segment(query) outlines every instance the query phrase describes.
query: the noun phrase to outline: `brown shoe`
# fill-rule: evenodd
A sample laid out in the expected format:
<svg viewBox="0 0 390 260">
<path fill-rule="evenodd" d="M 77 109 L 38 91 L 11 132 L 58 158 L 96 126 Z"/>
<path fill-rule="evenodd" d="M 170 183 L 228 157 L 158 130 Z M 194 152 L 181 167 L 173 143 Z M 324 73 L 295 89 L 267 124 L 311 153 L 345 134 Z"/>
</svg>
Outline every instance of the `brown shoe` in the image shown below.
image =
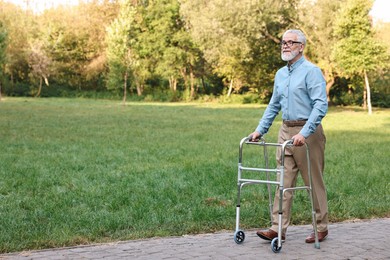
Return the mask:
<svg viewBox="0 0 390 260">
<path fill-rule="evenodd" d="M 328 231 L 323 231 L 325 232 L 318 232 L 318 238 L 319 242 L 321 242 L 326 239 L 328 235 Z M 310 234 L 305 240 L 306 243 L 314 243 L 315 241 L 315 236 L 314 232 Z"/>
<path fill-rule="evenodd" d="M 269 240 L 270 241 L 274 239 L 276 237 L 278 237 L 278 233 L 270 229 L 269 230 L 261 231 L 257 231 L 256 234 L 261 238 L 265 240 Z M 286 241 L 285 240 L 285 236 L 283 234 L 282 236 L 282 242 Z"/>
</svg>

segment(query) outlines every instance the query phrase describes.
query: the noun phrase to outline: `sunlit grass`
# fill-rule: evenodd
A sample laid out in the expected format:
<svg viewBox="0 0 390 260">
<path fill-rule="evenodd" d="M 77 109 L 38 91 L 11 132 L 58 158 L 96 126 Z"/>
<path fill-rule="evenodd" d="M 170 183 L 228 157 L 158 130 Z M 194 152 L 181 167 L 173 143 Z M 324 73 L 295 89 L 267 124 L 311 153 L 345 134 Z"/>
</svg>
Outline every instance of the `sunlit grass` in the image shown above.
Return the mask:
<svg viewBox="0 0 390 260">
<path fill-rule="evenodd" d="M 120 102 L 72 99 L 20 99 L 8 98 L 0 102 L 0 141 L 1 145 L 0 162 L 0 251 L 5 252 L 107 241 L 208 232 L 223 229 L 234 229 L 235 215 L 238 150 L 239 140 L 255 128 L 265 107 L 256 105 L 182 104 L 132 103 L 122 106 Z M 332 109 L 323 122 L 327 137 L 325 178 L 328 190 L 330 221 L 338 221 L 354 218 L 384 217 L 389 215 L 388 146 L 390 142 L 390 110 L 375 110 L 372 116 L 358 108 Z M 257 185 L 243 188 L 241 222 L 243 228 L 266 227 L 269 223 L 268 200 L 265 187 Z M 307 199 L 305 192 L 297 192 L 294 203 L 293 224 L 310 223 Z M 280 121 L 280 117 L 265 138 L 275 142 Z"/>
</svg>

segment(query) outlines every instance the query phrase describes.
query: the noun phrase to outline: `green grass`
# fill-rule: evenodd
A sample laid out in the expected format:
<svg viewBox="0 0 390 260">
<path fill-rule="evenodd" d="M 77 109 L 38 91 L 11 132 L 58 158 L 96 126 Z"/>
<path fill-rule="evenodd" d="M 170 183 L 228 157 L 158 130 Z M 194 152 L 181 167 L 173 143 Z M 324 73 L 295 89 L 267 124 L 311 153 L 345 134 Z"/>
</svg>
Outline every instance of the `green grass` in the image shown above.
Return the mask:
<svg viewBox="0 0 390 260">
<path fill-rule="evenodd" d="M 265 106 L 253 105 L 181 104 L 132 103 L 122 106 L 120 102 L 76 99 L 39 99 L 7 98 L 0 101 L 0 252 L 8 252 L 120 240 L 209 232 L 224 229 L 233 230 L 235 226 L 235 208 L 237 196 L 237 175 L 238 145 L 241 139 L 255 128 Z M 327 137 L 325 179 L 327 183 L 330 217 L 333 222 L 357 218 L 388 217 L 390 212 L 389 179 L 390 110 L 375 110 L 372 116 L 358 108 L 332 108 L 323 123 Z M 242 195 L 241 228 L 267 227 L 269 223 L 268 201 L 265 185 L 252 185 L 244 188 Z M 305 192 L 296 192 L 293 209 L 293 224 L 310 224 L 309 203 Z M 280 123 L 279 117 L 266 137 L 268 141 L 275 141 Z M 275 159 L 272 152 L 270 159 Z"/>
</svg>

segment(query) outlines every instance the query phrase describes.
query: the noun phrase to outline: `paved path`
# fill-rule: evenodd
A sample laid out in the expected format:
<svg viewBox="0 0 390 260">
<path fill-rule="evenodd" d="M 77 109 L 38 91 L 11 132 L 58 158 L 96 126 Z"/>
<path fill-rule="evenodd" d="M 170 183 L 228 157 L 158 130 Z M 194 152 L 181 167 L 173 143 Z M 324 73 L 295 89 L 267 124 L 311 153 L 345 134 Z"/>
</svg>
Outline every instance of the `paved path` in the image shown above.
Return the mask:
<svg viewBox="0 0 390 260">
<path fill-rule="evenodd" d="M 311 230 L 311 226 L 291 226 L 288 231 L 286 240 L 280 252 L 276 254 L 272 252 L 270 244 L 255 235 L 255 230 L 245 231 L 246 237 L 245 241 L 238 245 L 233 241 L 233 231 L 225 231 L 211 234 L 191 235 L 179 237 L 157 238 L 142 240 L 126 241 L 114 243 L 35 251 L 29 251 L 11 254 L 0 255 L 0 259 L 51 259 L 55 260 L 68 259 L 174 259 L 303 259 L 349 259 L 353 260 L 364 259 L 390 259 L 390 218 L 338 223 L 329 225 L 329 237 L 324 241 L 320 243 L 321 248 L 316 250 L 312 244 L 306 244 L 304 240 Z"/>
</svg>

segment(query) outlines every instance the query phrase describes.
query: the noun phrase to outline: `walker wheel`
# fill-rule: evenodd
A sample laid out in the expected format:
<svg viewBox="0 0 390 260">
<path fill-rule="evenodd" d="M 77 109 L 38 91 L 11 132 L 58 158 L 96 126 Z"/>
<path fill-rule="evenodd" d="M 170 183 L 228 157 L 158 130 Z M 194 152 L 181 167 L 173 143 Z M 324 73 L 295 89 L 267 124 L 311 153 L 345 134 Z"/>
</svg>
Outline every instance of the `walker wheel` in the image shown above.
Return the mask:
<svg viewBox="0 0 390 260">
<path fill-rule="evenodd" d="M 241 230 L 237 230 L 234 234 L 234 240 L 237 244 L 241 244 L 245 239 L 245 233 Z"/>
<path fill-rule="evenodd" d="M 283 246 L 278 247 L 278 238 L 276 237 L 272 240 L 271 244 L 271 248 L 274 253 L 279 253 L 281 251 L 282 247 Z"/>
</svg>

